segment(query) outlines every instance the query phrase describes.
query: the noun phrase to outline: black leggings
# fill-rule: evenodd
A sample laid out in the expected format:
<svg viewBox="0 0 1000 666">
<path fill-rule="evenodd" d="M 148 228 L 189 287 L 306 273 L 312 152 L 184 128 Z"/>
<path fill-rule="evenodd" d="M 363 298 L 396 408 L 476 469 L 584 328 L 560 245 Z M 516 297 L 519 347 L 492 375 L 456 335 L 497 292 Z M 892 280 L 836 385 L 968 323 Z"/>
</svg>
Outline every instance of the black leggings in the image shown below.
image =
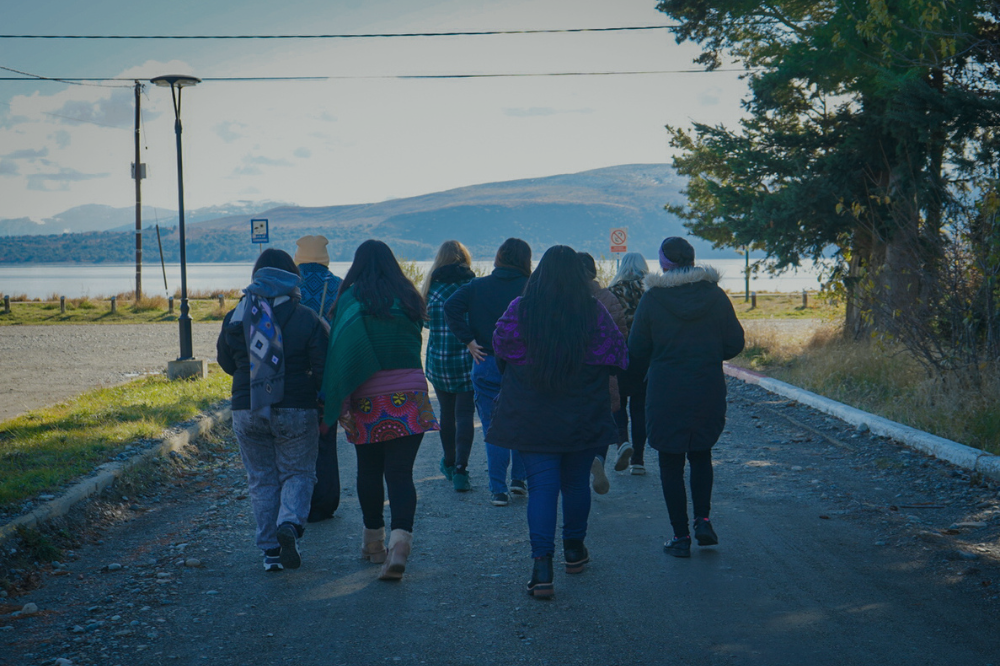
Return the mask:
<svg viewBox="0 0 1000 666">
<path fill-rule="evenodd" d="M 475 406 L 472 390 L 464 392 L 453 393 L 442 391 L 436 391 L 441 409 L 440 434 L 445 466 L 450 467 L 454 466 L 458 472 L 465 472 L 467 467 L 472 448 L 474 433 L 474 416 Z"/>
<path fill-rule="evenodd" d="M 412 532 L 417 498 L 412 474 L 414 462 L 424 434 L 420 433 L 376 443 L 359 444 L 355 446 L 357 457 L 357 493 L 363 516 L 364 526 L 369 529 L 377 529 L 385 525 L 383 511 L 385 492 L 383 477 L 388 490 L 391 518 L 391 529 L 400 529 Z"/>
<path fill-rule="evenodd" d="M 695 518 L 709 518 L 713 480 L 713 470 L 710 450 L 670 454 L 661 452 L 659 456 L 661 484 L 671 524 L 676 538 L 690 535 L 687 510 L 687 494 L 684 484 L 685 454 L 690 465 L 690 484 L 693 508 Z"/>
<path fill-rule="evenodd" d="M 619 383 L 619 394 L 621 407 L 614 415 L 619 434 L 619 442 L 630 441 L 634 448 L 630 463 L 635 464 L 644 464 L 644 450 L 647 436 L 645 420 L 646 386 L 646 381 L 636 382 L 632 385 L 620 378 Z M 631 419 L 632 437 L 629 441 L 629 423 Z"/>
</svg>

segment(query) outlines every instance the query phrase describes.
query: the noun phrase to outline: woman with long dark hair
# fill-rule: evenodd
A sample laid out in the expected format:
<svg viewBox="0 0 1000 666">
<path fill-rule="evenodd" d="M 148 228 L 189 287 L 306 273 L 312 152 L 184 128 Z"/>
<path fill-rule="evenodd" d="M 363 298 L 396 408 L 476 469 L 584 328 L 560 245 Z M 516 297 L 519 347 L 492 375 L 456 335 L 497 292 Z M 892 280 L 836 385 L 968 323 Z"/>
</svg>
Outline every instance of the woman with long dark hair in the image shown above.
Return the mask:
<svg viewBox="0 0 1000 666">
<path fill-rule="evenodd" d="M 695 266 L 694 248 L 681 237 L 669 237 L 662 242 L 659 255 L 663 275 L 648 275 L 645 281 L 646 290 L 636 311 L 629 338 L 629 350 L 636 362 L 647 367 L 646 419 L 649 445 L 659 452 L 661 485 L 674 536 L 664 547 L 665 552 L 676 557 L 691 557 L 691 530 L 688 525 L 687 496 L 684 481 L 685 461 L 690 466 L 690 485 L 694 515 L 693 534 L 700 546 L 717 545 L 718 538 L 709 518 L 713 485 L 712 450 L 725 426 L 727 388 L 722 363 L 743 351 L 744 333 L 728 296 L 718 285 L 720 274 L 711 267 Z"/>
<path fill-rule="evenodd" d="M 369 561 L 383 564 L 379 577 L 384 580 L 401 579 L 410 553 L 417 497 L 411 472 L 424 432 L 438 429 L 421 363 L 422 329 L 426 313 L 423 299 L 403 272 L 386 243 L 368 239 L 357 248 L 353 263 L 342 282 L 335 308 L 323 384 L 327 423 L 339 419 L 357 454 L 357 491 L 364 521 L 362 556 Z M 387 486 L 390 506 L 391 532 L 387 550 L 383 509 Z"/>
<path fill-rule="evenodd" d="M 435 389 L 440 407 L 440 433 L 443 455 L 440 465 L 441 471 L 457 492 L 471 491 L 468 466 L 474 435 L 474 414 L 475 408 L 471 375 L 474 360 L 466 347 L 451 331 L 445 318 L 444 304 L 455 292 L 475 278 L 468 249 L 460 241 L 448 240 L 440 246 L 434 262 L 426 276 L 421 291 L 427 303 L 429 333 L 426 355 L 426 376 Z"/>
<path fill-rule="evenodd" d="M 498 322 L 493 339 L 493 348 L 503 368 L 502 386 L 487 438 L 496 445 L 520 451 L 526 469 L 529 492 L 527 515 L 534 566 L 527 593 L 540 599 L 554 595 L 552 567 L 559 495 L 563 505 L 563 545 L 567 573 L 580 573 L 590 558 L 585 542 L 591 499 L 588 475 L 595 456 L 616 439 L 608 386 L 609 374 L 625 368 L 628 362 L 625 341 L 605 307 L 592 297 L 583 265 L 573 248 L 556 246 L 547 250 L 528 282 L 523 296 L 514 300 Z"/>
<path fill-rule="evenodd" d="M 265 571 L 299 568 L 301 561 L 297 546 L 307 520 L 316 476 L 318 430 L 317 397 L 326 357 L 328 328 L 315 312 L 300 304 L 299 271 L 291 256 L 279 249 L 266 249 L 253 267 L 252 280 L 239 304 L 225 316 L 217 343 L 217 359 L 223 370 L 232 376 L 232 423 L 248 478 L 250 497 L 256 523 L 256 545 L 263 551 Z"/>
</svg>

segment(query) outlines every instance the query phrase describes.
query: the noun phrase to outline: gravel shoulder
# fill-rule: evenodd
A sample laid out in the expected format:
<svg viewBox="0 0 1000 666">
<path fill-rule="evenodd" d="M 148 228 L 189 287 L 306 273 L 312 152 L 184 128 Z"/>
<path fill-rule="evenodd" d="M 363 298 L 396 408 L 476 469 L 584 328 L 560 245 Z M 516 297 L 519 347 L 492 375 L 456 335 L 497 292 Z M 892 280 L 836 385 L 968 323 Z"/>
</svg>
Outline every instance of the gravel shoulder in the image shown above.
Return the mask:
<svg viewBox="0 0 1000 666">
<path fill-rule="evenodd" d="M 119 384 L 139 374 L 164 371 L 169 361 L 176 359 L 179 352 L 179 334 L 177 325 L 129 324 L 119 325 L 0 326 L 0 356 L 4 381 L 0 387 L 0 422 L 30 410 L 61 402 L 96 387 Z M 194 323 L 193 328 L 194 356 L 214 361 L 216 356 L 215 345 L 221 323 Z"/>
<path fill-rule="evenodd" d="M 377 568 L 360 560 L 361 514 L 353 492 L 354 450 L 341 438 L 340 455 L 345 492 L 336 519 L 307 527 L 302 569 L 273 575 L 264 573 L 252 544 L 253 528 L 244 474 L 230 433 L 223 433 L 223 445 L 135 498 L 109 493 L 86 509 L 103 527 L 80 535 L 82 543 L 60 568 L 44 567 L 33 590 L 0 606 L 0 662 L 41 665 L 62 657 L 76 664 L 478 664 L 713 664 L 1000 664 L 995 628 L 1000 612 L 1000 503 L 996 487 L 964 472 L 732 379 L 728 427 L 716 450 L 716 488 L 713 518 L 722 543 L 679 561 L 660 551 L 669 530 L 652 452 L 647 476 L 612 475 L 611 493 L 594 497 L 588 542 L 593 562 L 582 575 L 568 576 L 557 569 L 555 601 L 537 602 L 523 593 L 530 566 L 524 499 L 502 509 L 489 505 L 480 431 L 472 457 L 474 491 L 457 495 L 438 473 L 439 439 L 426 436 L 415 469 L 419 500 L 413 555 L 402 583 L 377 581 Z M 28 601 L 38 605 L 38 614 L 16 618 L 8 614 Z"/>
</svg>

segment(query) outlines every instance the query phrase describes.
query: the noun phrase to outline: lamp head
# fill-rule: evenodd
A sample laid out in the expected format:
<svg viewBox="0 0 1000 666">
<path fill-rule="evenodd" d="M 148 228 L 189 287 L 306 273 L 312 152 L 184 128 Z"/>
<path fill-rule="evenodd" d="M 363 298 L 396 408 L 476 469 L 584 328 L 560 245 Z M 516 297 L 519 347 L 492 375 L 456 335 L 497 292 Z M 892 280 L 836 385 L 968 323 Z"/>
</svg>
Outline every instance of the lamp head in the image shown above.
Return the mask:
<svg viewBox="0 0 1000 666">
<path fill-rule="evenodd" d="M 201 79 L 187 75 L 163 75 L 151 79 L 150 82 L 158 86 L 165 87 L 173 87 L 175 86 L 179 88 L 193 86 L 201 82 Z"/>
</svg>

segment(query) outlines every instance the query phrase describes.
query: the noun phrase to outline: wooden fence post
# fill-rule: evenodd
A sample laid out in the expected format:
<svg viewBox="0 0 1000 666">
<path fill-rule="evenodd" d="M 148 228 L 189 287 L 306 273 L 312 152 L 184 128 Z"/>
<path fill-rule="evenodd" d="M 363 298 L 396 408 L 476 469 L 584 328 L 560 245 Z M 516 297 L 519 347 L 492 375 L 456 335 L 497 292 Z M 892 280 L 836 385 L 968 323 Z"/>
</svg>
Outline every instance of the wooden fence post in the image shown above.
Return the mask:
<svg viewBox="0 0 1000 666">
<path fill-rule="evenodd" d="M 805 309 L 808 307 L 808 295 L 806 290 L 804 289 L 802 292 L 802 308 Z"/>
<path fill-rule="evenodd" d="M 220 293 L 218 296 L 219 308 L 223 310 L 225 309 L 225 295 Z"/>
<path fill-rule="evenodd" d="M 168 315 L 173 315 L 174 313 L 174 298 L 175 297 L 172 296 L 168 297 Z"/>
<path fill-rule="evenodd" d="M 117 312 L 117 300 L 116 296 L 111 296 L 110 303 L 111 309 L 111 313 L 114 314 Z"/>
<path fill-rule="evenodd" d="M 753 291 L 752 293 L 751 291 L 751 309 L 755 309 L 757 306 L 757 292 Z"/>
<path fill-rule="evenodd" d="M 5 294 L 3 298 L 4 304 L 4 314 L 10 314 L 10 296 Z"/>
<path fill-rule="evenodd" d="M 66 310 L 65 305 L 65 296 L 60 296 L 60 312 L 61 314 L 65 314 Z"/>
</svg>

